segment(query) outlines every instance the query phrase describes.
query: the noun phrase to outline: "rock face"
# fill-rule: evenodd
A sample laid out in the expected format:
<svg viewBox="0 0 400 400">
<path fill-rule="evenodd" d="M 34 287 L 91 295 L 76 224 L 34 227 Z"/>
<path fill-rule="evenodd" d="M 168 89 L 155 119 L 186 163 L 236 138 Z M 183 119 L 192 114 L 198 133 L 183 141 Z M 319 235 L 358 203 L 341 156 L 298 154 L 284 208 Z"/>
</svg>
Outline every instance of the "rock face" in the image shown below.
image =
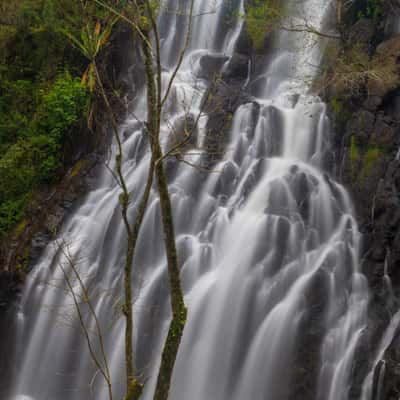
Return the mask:
<svg viewBox="0 0 400 400">
<path fill-rule="evenodd" d="M 339 149 L 337 163 L 339 175 L 352 194 L 363 239 L 362 252 L 362 269 L 368 279 L 371 291 L 369 323 L 368 331 L 365 335 L 366 343 L 362 344 L 360 350 L 369 352 L 370 357 L 374 358 L 374 352 L 392 316 L 400 307 L 400 162 L 397 158 L 400 141 L 400 120 L 394 106 L 395 96 L 384 100 L 383 106 L 375 112 L 368 111 L 362 108 L 355 109 L 353 114 L 337 131 L 336 143 Z M 400 336 L 386 354 L 392 354 L 393 361 L 386 364 L 385 394 L 379 400 L 398 399 L 391 394 L 400 381 L 400 372 L 394 361 L 399 362 Z M 368 360 L 363 361 L 360 371 L 368 366 Z M 362 383 L 355 377 L 355 385 Z M 355 388 L 353 392 L 358 393 L 360 388 Z"/>
<path fill-rule="evenodd" d="M 109 123 L 106 112 L 101 109 L 101 102 L 97 107 L 97 115 L 89 130 L 83 120 L 75 140 L 67 140 L 64 146 L 63 163 L 63 178 L 58 182 L 47 187 L 42 187 L 34 193 L 34 197 L 25 213 L 26 217 L 4 243 L 0 243 L 0 322 L 4 317 L 7 307 L 11 304 L 32 264 L 39 258 L 44 248 L 54 235 L 79 198 L 87 191 L 94 168 L 103 157 L 108 146 L 109 136 L 104 132 Z M 123 92 L 124 87 L 129 87 L 143 85 L 143 81 L 133 80 L 130 69 L 138 55 L 138 50 L 132 47 L 131 32 L 130 28 L 121 26 L 114 35 L 112 45 L 108 46 L 102 57 L 99 67 L 101 74 L 110 78 L 106 81 L 106 85 L 113 84 Z M 121 117 L 125 111 L 125 105 L 110 98 L 116 116 Z M 2 334 L 0 329 L 0 339 Z"/>
<path fill-rule="evenodd" d="M 47 191 L 43 190 L 36 201 L 27 212 L 27 216 L 24 222 L 24 230 L 11 241 L 5 258 L 1 259 L 0 272 L 0 321 L 4 316 L 8 307 L 18 292 L 26 274 L 41 255 L 44 248 L 53 237 L 76 202 L 86 191 L 90 183 L 90 176 L 94 171 L 94 167 L 99 161 L 100 157 L 93 154 L 79 161 L 70 170 L 58 186 Z"/>
<path fill-rule="evenodd" d="M 384 41 L 377 46 L 376 51 L 379 54 L 386 57 L 399 57 L 400 55 L 400 35 L 396 35 L 396 36 Z"/>
<path fill-rule="evenodd" d="M 335 131 L 336 165 L 338 177 L 351 192 L 363 238 L 361 259 L 363 263 L 361 267 L 368 279 L 371 291 L 368 331 L 363 334 L 364 340 L 360 345 L 350 398 L 359 399 L 363 376 L 376 356 L 376 350 L 392 317 L 400 309 L 400 161 L 399 157 L 400 137 L 400 121 L 399 104 L 400 88 L 396 85 L 387 85 L 370 80 L 364 93 L 345 101 L 343 109 L 332 112 L 336 127 Z M 392 341 L 386 349 L 385 354 L 375 369 L 374 400 L 397 400 L 400 392 L 400 329 L 398 326 Z M 395 57 L 398 61 L 400 54 L 400 36 L 385 39 L 370 52 L 383 57 Z M 376 37 L 368 21 L 360 20 L 350 29 L 353 39 L 363 43 L 370 43 L 376 41 Z M 379 398 L 377 394 L 379 378 L 383 383 Z"/>
<path fill-rule="evenodd" d="M 16 275 L 8 271 L 0 271 L 0 309 L 4 308 L 8 305 L 9 299 L 13 297 L 14 293 L 16 293 L 18 289 L 18 279 Z M 0 310 L 0 314 L 2 314 Z"/>
<path fill-rule="evenodd" d="M 375 27 L 372 19 L 362 18 L 356 22 L 351 28 L 349 33 L 348 40 L 349 43 L 355 43 L 366 44 L 370 43 L 373 38 L 375 31 Z"/>
</svg>

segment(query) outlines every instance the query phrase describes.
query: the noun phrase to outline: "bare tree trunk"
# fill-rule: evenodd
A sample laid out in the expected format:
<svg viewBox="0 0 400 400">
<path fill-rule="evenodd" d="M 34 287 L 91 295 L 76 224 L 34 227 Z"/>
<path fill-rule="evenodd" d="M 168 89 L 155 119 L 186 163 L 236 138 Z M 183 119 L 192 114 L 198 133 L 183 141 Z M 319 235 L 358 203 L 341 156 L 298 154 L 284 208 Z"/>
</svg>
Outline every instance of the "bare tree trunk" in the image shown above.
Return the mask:
<svg viewBox="0 0 400 400">
<path fill-rule="evenodd" d="M 138 400 L 143 390 L 143 384 L 139 381 L 134 369 L 133 346 L 133 312 L 132 275 L 133 261 L 138 237 L 150 196 L 156 162 L 154 156 L 151 157 L 146 185 L 141 199 L 138 208 L 135 220 L 131 225 L 128 215 L 130 196 L 122 170 L 122 146 L 115 117 L 106 93 L 99 73 L 96 64 L 94 63 L 95 72 L 101 94 L 111 121 L 111 123 L 118 147 L 118 153 L 116 157 L 118 183 L 122 190 L 120 197 L 121 212 L 127 236 L 127 247 L 124 270 L 124 288 L 125 302 L 123 306 L 123 313 L 126 319 L 125 334 L 125 359 L 126 381 L 126 388 L 127 392 L 124 400 Z"/>
<path fill-rule="evenodd" d="M 147 83 L 148 114 L 149 118 L 147 125 L 152 154 L 156 160 L 155 171 L 160 200 L 160 204 L 165 246 L 167 258 L 168 272 L 170 287 L 172 318 L 167 338 L 163 349 L 161 363 L 154 398 L 156 400 L 167 399 L 174 365 L 186 320 L 187 311 L 184 302 L 180 279 L 180 273 L 177 254 L 172 209 L 166 176 L 162 160 L 163 156 L 159 139 L 160 129 L 161 110 L 160 97 L 160 88 L 156 88 L 155 79 L 159 80 L 154 71 L 153 60 L 150 49 L 146 43 L 143 43 L 143 52 L 145 60 L 145 64 Z"/>
</svg>

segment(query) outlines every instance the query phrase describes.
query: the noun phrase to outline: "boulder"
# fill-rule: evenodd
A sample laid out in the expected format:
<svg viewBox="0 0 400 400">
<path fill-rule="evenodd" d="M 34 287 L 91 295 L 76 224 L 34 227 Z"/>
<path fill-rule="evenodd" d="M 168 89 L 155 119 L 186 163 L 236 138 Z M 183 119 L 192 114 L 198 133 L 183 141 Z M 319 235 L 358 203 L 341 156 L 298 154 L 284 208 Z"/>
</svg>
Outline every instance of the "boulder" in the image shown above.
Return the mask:
<svg viewBox="0 0 400 400">
<path fill-rule="evenodd" d="M 376 53 L 382 56 L 387 57 L 393 56 L 394 57 L 399 57 L 400 55 L 400 35 L 397 35 L 379 44 L 376 49 Z"/>
<path fill-rule="evenodd" d="M 245 80 L 248 78 L 250 61 L 249 57 L 245 55 L 237 53 L 234 53 L 230 59 L 228 64 L 226 70 L 223 75 L 223 79 L 227 81 L 236 80 Z"/>
<path fill-rule="evenodd" d="M 223 65 L 228 61 L 229 57 L 221 54 L 205 54 L 200 58 L 199 65 L 198 77 L 204 79 L 211 80 L 219 74 Z"/>
</svg>

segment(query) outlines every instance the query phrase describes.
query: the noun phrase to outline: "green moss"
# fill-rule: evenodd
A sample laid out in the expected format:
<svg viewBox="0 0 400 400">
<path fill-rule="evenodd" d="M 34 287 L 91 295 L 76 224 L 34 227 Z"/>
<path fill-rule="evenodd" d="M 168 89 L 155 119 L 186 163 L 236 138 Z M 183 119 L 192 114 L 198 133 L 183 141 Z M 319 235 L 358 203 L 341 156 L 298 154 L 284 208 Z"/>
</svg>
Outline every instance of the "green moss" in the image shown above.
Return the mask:
<svg viewBox="0 0 400 400">
<path fill-rule="evenodd" d="M 16 270 L 19 271 L 23 272 L 27 272 L 30 260 L 30 250 L 28 246 L 23 249 L 22 254 L 20 254 L 17 260 L 16 266 Z"/>
<path fill-rule="evenodd" d="M 187 310 L 182 302 L 180 306 L 179 314 L 174 316 L 172 320 L 165 345 L 162 354 L 162 358 L 154 400 L 167 400 L 169 395 L 170 381 L 177 354 L 187 317 Z"/>
<path fill-rule="evenodd" d="M 127 394 L 124 398 L 124 400 L 134 400 L 139 399 L 143 390 L 143 384 L 142 384 L 135 378 L 130 380 L 130 384 L 128 390 L 127 389 Z"/>
<path fill-rule="evenodd" d="M 78 161 L 77 161 L 73 167 L 72 168 L 70 173 L 70 177 L 72 178 L 76 176 L 86 167 L 88 163 L 87 160 L 83 159 Z"/>
<path fill-rule="evenodd" d="M 333 97 L 330 102 L 330 104 L 333 110 L 336 114 L 340 114 L 342 112 L 343 108 L 343 104 L 340 100 L 335 97 Z"/>
<path fill-rule="evenodd" d="M 379 158 L 382 154 L 382 152 L 380 148 L 376 147 L 373 147 L 369 148 L 364 156 L 363 161 L 363 174 L 367 176 L 372 174 L 373 168 Z"/>
<path fill-rule="evenodd" d="M 355 165 L 358 160 L 359 153 L 357 143 L 356 145 L 356 140 L 354 136 L 351 137 L 350 150 L 350 160 L 352 165 Z"/>
<path fill-rule="evenodd" d="M 28 219 L 22 219 L 16 227 L 14 231 L 15 235 L 18 236 L 22 234 L 25 230 L 29 223 Z"/>
<path fill-rule="evenodd" d="M 246 24 L 246 29 L 249 36 L 252 41 L 253 45 L 256 49 L 262 47 L 266 35 L 273 29 L 283 16 L 282 2 L 278 0 L 255 0 L 247 7 L 245 16 L 244 16 Z"/>
<path fill-rule="evenodd" d="M 352 135 L 350 145 L 350 158 L 351 174 L 354 180 L 356 178 L 357 174 L 358 163 L 360 154 L 360 152 L 356 143 L 356 140 L 354 135 Z"/>
</svg>

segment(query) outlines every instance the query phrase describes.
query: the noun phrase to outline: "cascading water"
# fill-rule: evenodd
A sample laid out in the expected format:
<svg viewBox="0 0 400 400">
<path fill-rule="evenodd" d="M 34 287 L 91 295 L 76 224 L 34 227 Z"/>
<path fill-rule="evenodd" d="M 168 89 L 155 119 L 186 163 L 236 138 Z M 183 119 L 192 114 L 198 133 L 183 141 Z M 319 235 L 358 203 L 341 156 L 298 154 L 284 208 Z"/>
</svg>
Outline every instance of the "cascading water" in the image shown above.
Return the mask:
<svg viewBox="0 0 400 400">
<path fill-rule="evenodd" d="M 319 326 L 313 396 L 316 400 L 347 400 L 350 386 L 351 367 L 358 340 L 365 326 L 368 295 L 366 280 L 358 270 L 359 235 L 348 194 L 323 171 L 322 165 L 329 148 L 329 126 L 323 102 L 307 93 L 314 65 L 319 63 L 322 43 L 304 33 L 280 32 L 275 39 L 275 47 L 260 76 L 249 78 L 249 87 L 256 87 L 252 101 L 240 106 L 234 114 L 224 157 L 208 173 L 181 163 L 168 166 L 185 297 L 189 313 L 173 376 L 170 400 L 286 400 L 293 396 L 293 383 L 296 379 L 296 358 L 315 306 L 313 291 L 318 290 Z M 58 242 L 49 245 L 28 279 L 22 298 L 17 330 L 16 379 L 12 384 L 10 400 L 33 400 L 107 398 L 106 389 L 92 365 L 70 296 L 58 287 L 65 284 L 59 265 L 63 258 L 57 246 Z M 125 236 L 118 205 L 119 189 L 105 167 L 100 173 L 97 187 L 91 191 L 66 223 L 60 236 L 77 264 L 88 287 L 93 288 L 95 309 L 102 325 L 117 398 L 121 398 L 124 388 L 123 380 L 124 322 L 115 307 L 120 303 Z M 137 365 L 147 379 L 142 399 L 150 400 L 154 389 L 161 348 L 168 328 L 169 319 L 168 290 L 157 194 L 152 192 L 135 259 L 135 357 Z M 222 1 L 215 3 L 215 13 L 207 13 L 206 1 L 195 0 L 195 16 L 191 44 L 167 105 L 169 123 L 163 123 L 162 134 L 167 138 L 171 125 L 179 124 L 189 103 L 193 116 L 199 112 L 208 83 L 194 78 L 194 70 L 201 76 L 201 57 L 207 53 L 231 57 L 244 22 L 239 19 L 226 32 L 222 28 L 226 4 Z M 121 128 L 124 151 L 124 172 L 130 189 L 136 194 L 144 185 L 149 157 L 146 152 L 141 123 L 131 116 Z M 182 37 L 183 16 L 166 12 L 159 18 L 164 64 L 173 66 Z M 306 0 L 301 4 L 288 2 L 288 6 L 320 28 L 328 21 L 332 6 L 328 0 Z M 197 144 L 201 147 L 207 135 L 207 120 L 202 118 L 197 129 Z M 137 96 L 134 115 L 145 117 L 144 96 Z M 242 14 L 245 5 L 234 1 L 229 7 Z M 204 155 L 199 153 L 190 157 L 192 164 L 201 161 Z M 166 8 L 177 9 L 176 1 L 170 0 Z M 171 67 L 164 74 L 165 81 L 171 75 Z M 130 210 L 133 216 L 136 204 L 135 199 Z"/>
<path fill-rule="evenodd" d="M 363 383 L 362 392 L 362 398 L 368 400 L 373 399 L 380 400 L 380 394 L 382 387 L 382 381 L 384 377 L 385 371 L 385 365 L 384 354 L 390 345 L 400 324 L 400 311 L 398 311 L 392 318 L 387 328 L 386 329 L 377 349 L 373 363 L 373 367 L 366 377 Z M 374 375 L 377 371 L 378 377 L 376 387 L 375 389 L 376 393 L 376 397 L 373 397 L 373 385 Z"/>
</svg>

